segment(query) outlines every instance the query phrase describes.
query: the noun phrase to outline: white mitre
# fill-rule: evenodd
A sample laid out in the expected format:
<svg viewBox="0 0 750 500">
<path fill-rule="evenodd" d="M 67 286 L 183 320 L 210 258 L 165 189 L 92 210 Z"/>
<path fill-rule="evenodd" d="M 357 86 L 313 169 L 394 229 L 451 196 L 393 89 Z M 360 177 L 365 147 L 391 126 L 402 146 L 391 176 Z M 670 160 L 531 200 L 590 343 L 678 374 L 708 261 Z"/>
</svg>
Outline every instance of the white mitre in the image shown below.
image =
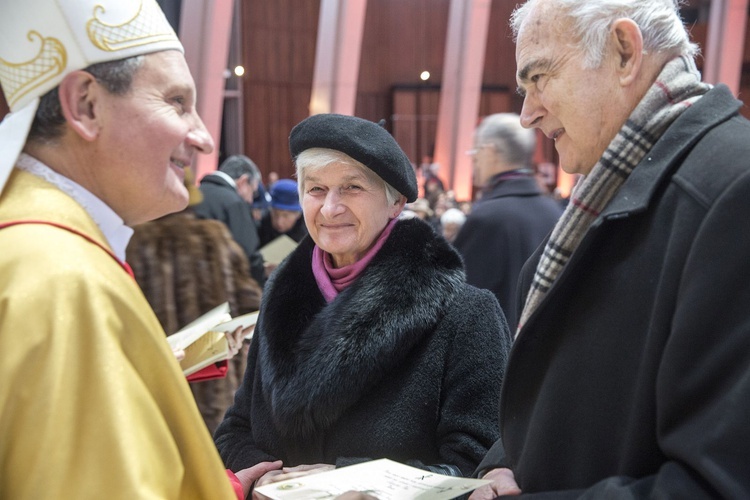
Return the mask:
<svg viewBox="0 0 750 500">
<path fill-rule="evenodd" d="M 155 0 L 0 0 L 2 11 L 0 18 L 0 84 L 11 111 L 0 125 L 0 194 L 24 145 L 41 97 L 59 84 L 66 75 L 94 64 L 165 50 L 174 49 L 184 52 L 181 44 Z"/>
</svg>

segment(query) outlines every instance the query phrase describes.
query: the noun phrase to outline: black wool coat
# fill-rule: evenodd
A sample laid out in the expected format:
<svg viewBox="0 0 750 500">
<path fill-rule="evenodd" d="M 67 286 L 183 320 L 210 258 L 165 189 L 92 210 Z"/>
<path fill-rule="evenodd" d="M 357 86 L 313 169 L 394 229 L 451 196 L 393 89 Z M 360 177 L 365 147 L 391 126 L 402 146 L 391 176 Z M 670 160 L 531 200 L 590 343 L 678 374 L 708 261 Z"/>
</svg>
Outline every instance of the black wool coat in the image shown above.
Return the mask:
<svg viewBox="0 0 750 500">
<path fill-rule="evenodd" d="M 477 287 L 490 290 L 495 294 L 504 312 L 510 328 L 514 333 L 517 322 L 517 285 L 520 272 L 525 262 L 551 231 L 563 211 L 559 203 L 541 193 L 534 178 L 529 175 L 500 180 L 476 203 L 457 236 L 453 244 L 463 257 L 468 283 Z"/>
<path fill-rule="evenodd" d="M 750 122 L 738 115 L 739 104 L 725 86 L 718 86 L 683 113 L 665 132 L 593 224 L 557 280 L 524 327 L 513 346 L 502 391 L 501 424 L 505 457 L 495 456 L 495 464 L 512 467 L 521 490 L 527 493 L 553 492 L 543 498 L 750 498 L 750 224 Z M 526 266 L 522 279 L 528 286 L 536 265 Z"/>
<path fill-rule="evenodd" d="M 282 459 L 286 465 L 324 463 L 346 465 L 369 459 L 386 458 L 449 473 L 470 474 L 499 434 L 497 419 L 499 390 L 510 341 L 509 330 L 494 295 L 466 285 L 460 258 L 447 242 L 421 220 L 398 221 L 387 241 L 358 279 L 327 305 L 318 287 L 311 268 L 313 242 L 309 237 L 280 265 L 267 283 L 242 385 L 214 438 L 227 467 L 236 471 L 266 460 Z"/>
<path fill-rule="evenodd" d="M 265 282 L 264 273 L 263 259 L 258 250 L 260 245 L 257 227 L 252 217 L 250 206 L 226 180 L 218 175 L 209 174 L 201 178 L 200 189 L 204 200 L 193 208 L 195 213 L 199 218 L 219 220 L 227 226 L 236 242 L 241 246 L 249 261 L 252 277 L 261 285 Z"/>
</svg>

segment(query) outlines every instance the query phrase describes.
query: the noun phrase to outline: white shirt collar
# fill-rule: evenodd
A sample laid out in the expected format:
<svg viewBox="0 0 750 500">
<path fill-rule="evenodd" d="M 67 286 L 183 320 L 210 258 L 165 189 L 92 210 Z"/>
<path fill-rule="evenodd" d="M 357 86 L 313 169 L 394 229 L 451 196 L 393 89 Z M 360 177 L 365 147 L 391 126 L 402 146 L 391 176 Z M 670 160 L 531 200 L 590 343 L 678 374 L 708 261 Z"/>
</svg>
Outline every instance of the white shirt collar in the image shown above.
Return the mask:
<svg viewBox="0 0 750 500">
<path fill-rule="evenodd" d="M 133 233 L 133 229 L 125 225 L 123 219 L 116 214 L 108 205 L 80 185 L 68 178 L 56 172 L 46 165 L 25 153 L 21 153 L 16 163 L 16 168 L 20 169 L 37 176 L 54 185 L 78 202 L 92 218 L 104 235 L 113 252 L 121 261 L 125 261 L 125 250 Z"/>
<path fill-rule="evenodd" d="M 209 174 L 210 175 L 214 175 L 219 177 L 223 179 L 227 182 L 236 190 L 237 188 L 236 181 L 232 177 L 225 173 L 217 170 Z"/>
</svg>

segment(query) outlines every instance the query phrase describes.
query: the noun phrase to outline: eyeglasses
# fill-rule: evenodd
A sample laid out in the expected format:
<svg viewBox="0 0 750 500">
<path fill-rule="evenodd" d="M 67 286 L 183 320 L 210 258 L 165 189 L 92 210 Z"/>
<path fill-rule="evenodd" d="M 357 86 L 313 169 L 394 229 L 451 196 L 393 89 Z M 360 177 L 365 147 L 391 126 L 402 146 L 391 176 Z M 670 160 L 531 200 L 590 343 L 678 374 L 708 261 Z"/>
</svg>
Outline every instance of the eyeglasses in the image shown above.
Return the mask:
<svg viewBox="0 0 750 500">
<path fill-rule="evenodd" d="M 483 148 L 488 147 L 492 147 L 492 145 L 490 144 L 483 144 L 471 149 L 466 151 L 465 154 L 470 156 L 474 156 Z"/>
</svg>

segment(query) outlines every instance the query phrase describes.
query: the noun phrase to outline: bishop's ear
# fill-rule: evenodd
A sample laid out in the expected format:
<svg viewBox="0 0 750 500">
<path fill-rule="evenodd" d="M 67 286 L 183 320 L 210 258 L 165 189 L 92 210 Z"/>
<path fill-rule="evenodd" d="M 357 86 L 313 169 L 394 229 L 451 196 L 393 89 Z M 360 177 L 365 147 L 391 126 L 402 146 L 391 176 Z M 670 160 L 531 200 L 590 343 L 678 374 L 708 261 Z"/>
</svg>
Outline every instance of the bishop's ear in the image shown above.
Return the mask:
<svg viewBox="0 0 750 500">
<path fill-rule="evenodd" d="M 86 141 L 92 141 L 96 139 L 99 133 L 101 126 L 99 119 L 97 106 L 101 93 L 105 91 L 97 82 L 94 76 L 84 71 L 74 71 L 66 76 L 59 85 L 58 93 L 62 112 L 69 126 Z"/>
<path fill-rule="evenodd" d="M 636 23 L 630 19 L 623 18 L 615 21 L 612 26 L 612 34 L 615 54 L 619 75 L 621 85 L 626 86 L 632 84 L 636 79 L 641 69 L 643 58 L 643 38 L 640 29 Z"/>
</svg>

